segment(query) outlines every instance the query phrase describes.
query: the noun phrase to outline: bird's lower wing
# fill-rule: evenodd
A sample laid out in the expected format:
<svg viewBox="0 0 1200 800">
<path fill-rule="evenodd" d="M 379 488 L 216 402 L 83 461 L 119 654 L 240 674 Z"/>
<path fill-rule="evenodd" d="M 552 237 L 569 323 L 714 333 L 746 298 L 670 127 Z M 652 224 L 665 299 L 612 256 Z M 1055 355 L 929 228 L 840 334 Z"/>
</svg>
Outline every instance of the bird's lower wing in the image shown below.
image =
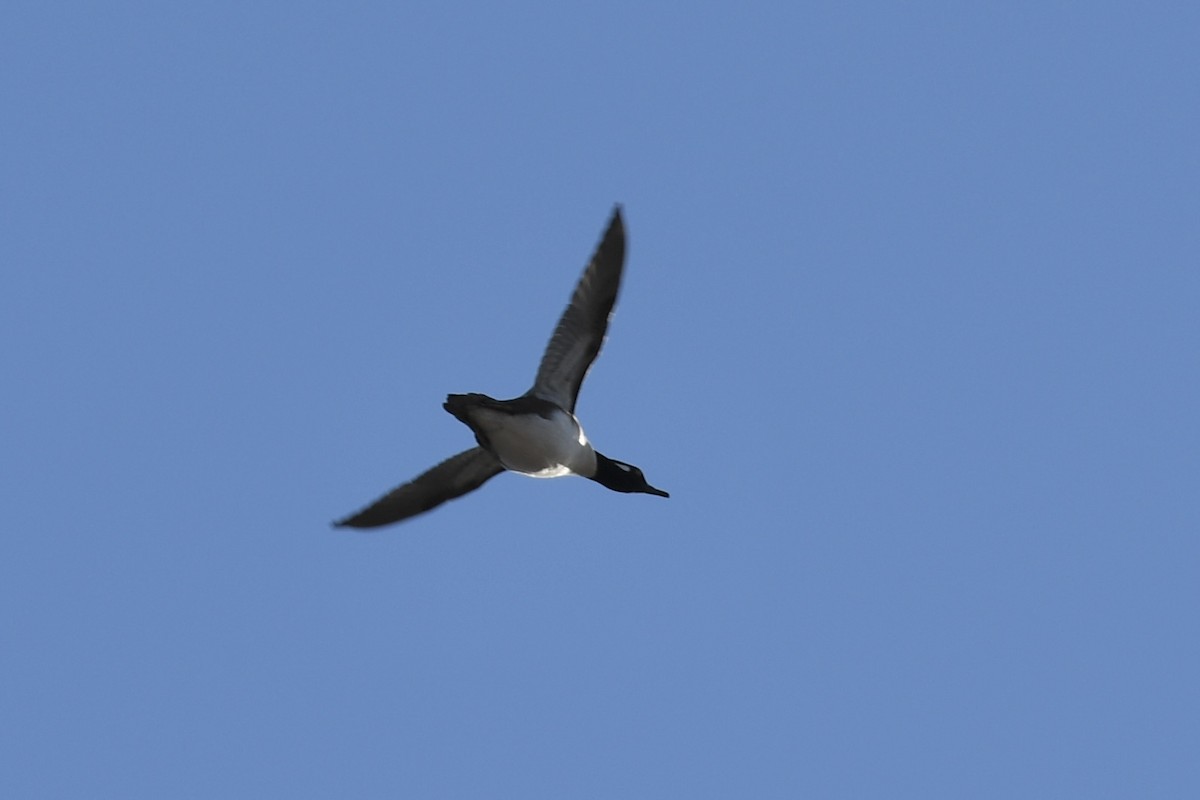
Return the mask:
<svg viewBox="0 0 1200 800">
<path fill-rule="evenodd" d="M 430 510 L 447 501 L 461 496 L 478 488 L 488 480 L 503 471 L 503 467 L 495 457 L 481 447 L 476 447 L 458 454 L 442 462 L 413 480 L 396 488 L 359 512 L 333 523 L 337 527 L 369 528 L 381 526 L 400 521 Z"/>
</svg>

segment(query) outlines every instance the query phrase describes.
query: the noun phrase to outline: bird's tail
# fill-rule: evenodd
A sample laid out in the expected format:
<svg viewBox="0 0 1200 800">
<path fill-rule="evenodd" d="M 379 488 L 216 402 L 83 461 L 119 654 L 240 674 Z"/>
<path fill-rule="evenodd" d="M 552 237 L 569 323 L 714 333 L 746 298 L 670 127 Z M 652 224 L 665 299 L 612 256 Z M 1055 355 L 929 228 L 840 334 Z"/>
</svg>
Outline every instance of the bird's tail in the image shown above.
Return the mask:
<svg viewBox="0 0 1200 800">
<path fill-rule="evenodd" d="M 468 415 L 471 408 L 485 404 L 492 399 L 480 393 L 469 393 L 467 394 L 449 394 L 443 406 L 445 410 L 451 414 L 461 422 L 470 426 L 471 424 Z"/>
</svg>

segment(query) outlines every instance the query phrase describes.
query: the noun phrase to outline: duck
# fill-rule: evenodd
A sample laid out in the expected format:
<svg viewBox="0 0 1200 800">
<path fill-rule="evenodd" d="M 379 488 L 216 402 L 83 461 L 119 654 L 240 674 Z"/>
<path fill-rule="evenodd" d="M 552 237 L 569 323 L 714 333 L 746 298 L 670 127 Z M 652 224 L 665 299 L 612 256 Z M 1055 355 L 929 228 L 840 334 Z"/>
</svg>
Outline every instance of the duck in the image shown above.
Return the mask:
<svg viewBox="0 0 1200 800">
<path fill-rule="evenodd" d="M 621 206 L 616 205 L 600 241 L 581 276 L 543 354 L 532 387 L 519 397 L 502 401 L 480 393 L 449 394 L 442 407 L 471 430 L 477 445 L 445 460 L 354 513 L 332 523 L 339 528 L 376 528 L 409 519 L 476 490 L 498 474 L 508 471 L 535 478 L 585 477 L 615 492 L 648 494 L 668 498 L 670 494 L 649 484 L 639 467 L 600 454 L 589 440 L 574 411 L 581 387 L 603 344 L 620 286 L 625 262 L 626 238 Z"/>
</svg>

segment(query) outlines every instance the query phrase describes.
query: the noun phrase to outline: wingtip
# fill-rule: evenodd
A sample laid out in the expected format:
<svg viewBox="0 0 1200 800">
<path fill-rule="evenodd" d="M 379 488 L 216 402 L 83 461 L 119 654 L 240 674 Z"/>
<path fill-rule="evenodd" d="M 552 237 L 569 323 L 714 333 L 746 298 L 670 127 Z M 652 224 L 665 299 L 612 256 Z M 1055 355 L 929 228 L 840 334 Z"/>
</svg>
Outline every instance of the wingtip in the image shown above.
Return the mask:
<svg viewBox="0 0 1200 800">
<path fill-rule="evenodd" d="M 385 518 L 373 517 L 368 517 L 365 510 L 345 518 L 331 522 L 331 528 L 338 530 L 364 530 L 381 527 L 392 523 L 399 520 Z"/>
<path fill-rule="evenodd" d="M 623 241 L 625 237 L 625 231 L 622 212 L 622 205 L 618 203 L 614 205 L 612 214 L 603 238 L 602 243 L 610 241 L 615 237 Z"/>
<path fill-rule="evenodd" d="M 365 513 L 368 509 L 365 509 L 348 516 L 335 520 L 330 523 L 331 528 L 338 530 L 360 530 L 379 526 L 387 523 L 366 518 Z"/>
</svg>

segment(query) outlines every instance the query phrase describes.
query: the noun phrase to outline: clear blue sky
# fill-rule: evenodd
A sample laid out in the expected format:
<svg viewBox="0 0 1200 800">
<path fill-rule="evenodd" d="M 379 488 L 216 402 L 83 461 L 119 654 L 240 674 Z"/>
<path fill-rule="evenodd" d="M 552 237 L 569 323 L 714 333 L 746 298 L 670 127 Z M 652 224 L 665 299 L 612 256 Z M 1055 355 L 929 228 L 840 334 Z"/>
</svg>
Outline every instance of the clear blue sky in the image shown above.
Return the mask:
<svg viewBox="0 0 1200 800">
<path fill-rule="evenodd" d="M 117 3 L 9 3 L 0 26 L 0 371 L 0 796 L 16 798 L 500 797 L 873 798 L 1200 797 L 1200 11 L 1195 3 Z M 615 201 L 624 204 L 631 245 L 622 299 L 577 411 L 600 450 L 639 465 L 672 499 L 618 495 L 582 479 L 535 481 L 509 474 L 424 518 L 372 533 L 333 531 L 328 523 L 472 442 L 469 431 L 440 409 L 447 392 L 521 393 Z"/>
</svg>

